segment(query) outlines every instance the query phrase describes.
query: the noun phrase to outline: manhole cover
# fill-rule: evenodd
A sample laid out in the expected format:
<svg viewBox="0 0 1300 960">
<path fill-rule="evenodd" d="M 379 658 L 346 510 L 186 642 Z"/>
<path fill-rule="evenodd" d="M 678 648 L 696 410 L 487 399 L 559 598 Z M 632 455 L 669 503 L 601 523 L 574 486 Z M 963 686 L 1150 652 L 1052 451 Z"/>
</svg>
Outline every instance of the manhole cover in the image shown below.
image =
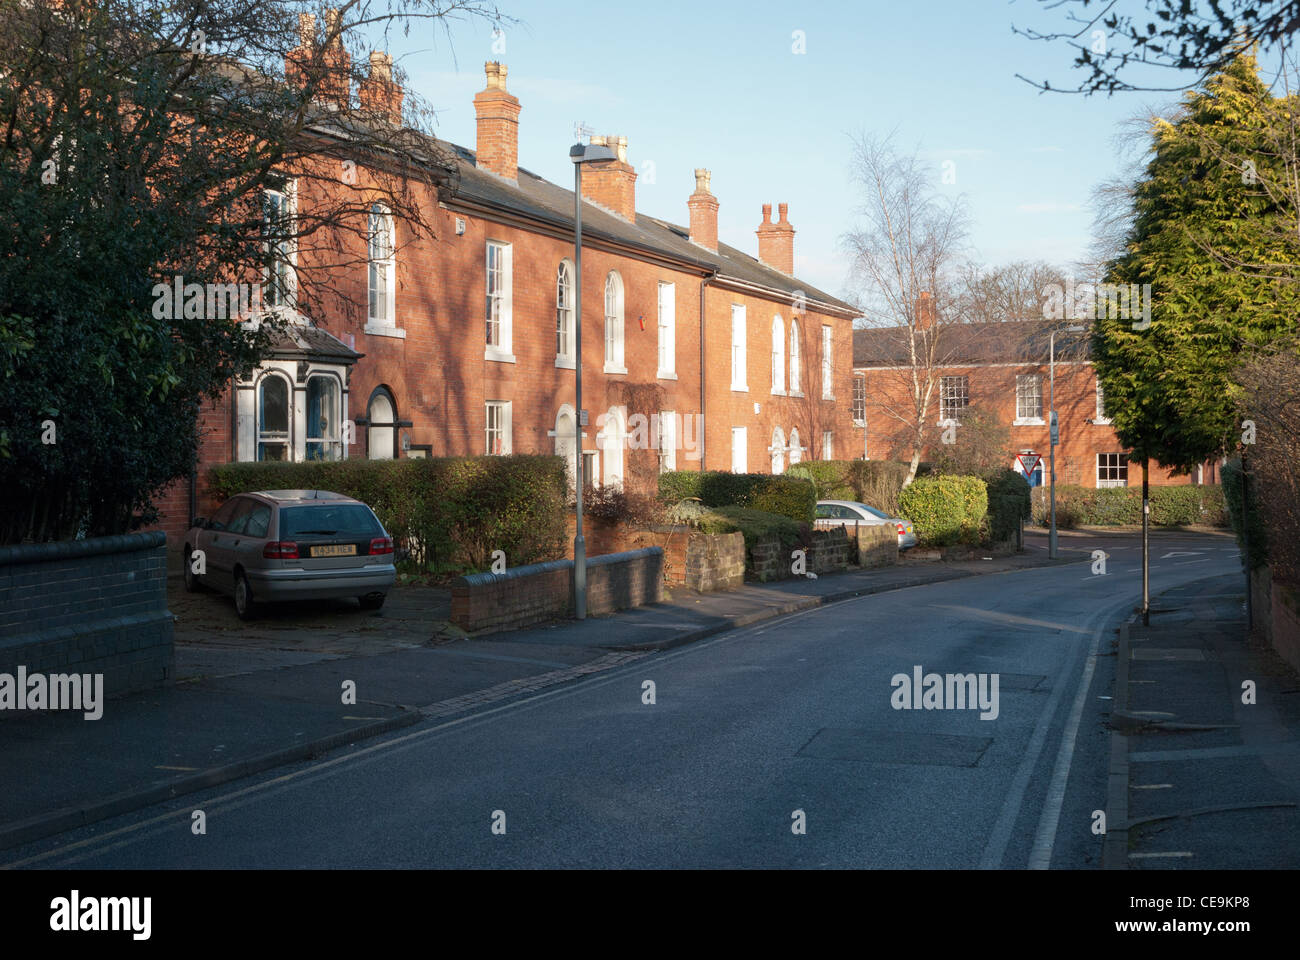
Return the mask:
<svg viewBox="0 0 1300 960">
<path fill-rule="evenodd" d="M 848 728 L 822 728 L 795 756 L 845 761 L 964 767 L 974 767 L 992 742 L 992 738 L 940 734 L 906 733 Z"/>
</svg>

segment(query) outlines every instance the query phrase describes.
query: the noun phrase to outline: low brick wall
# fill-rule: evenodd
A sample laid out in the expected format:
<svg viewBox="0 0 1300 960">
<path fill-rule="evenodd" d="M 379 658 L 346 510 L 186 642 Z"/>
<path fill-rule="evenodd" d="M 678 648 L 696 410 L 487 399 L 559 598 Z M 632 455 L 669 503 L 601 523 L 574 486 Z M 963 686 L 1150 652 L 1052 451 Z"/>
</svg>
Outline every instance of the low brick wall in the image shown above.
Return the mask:
<svg viewBox="0 0 1300 960">
<path fill-rule="evenodd" d="M 106 699 L 163 685 L 174 677 L 173 618 L 166 605 L 166 536 L 161 531 L 82 540 L 0 547 L 0 673 L 15 674 L 17 666 L 24 666 L 28 675 L 58 673 L 102 674 Z"/>
<path fill-rule="evenodd" d="M 850 557 L 850 540 L 842 526 L 827 530 L 812 530 L 813 544 L 809 547 L 784 550 L 777 539 L 767 539 L 758 541 L 749 549 L 747 575 L 756 580 L 765 581 L 795 577 L 792 569 L 794 561 L 792 555 L 793 549 L 805 549 L 805 571 L 819 574 L 847 569 Z"/>
<path fill-rule="evenodd" d="M 856 553 L 856 563 L 859 567 L 868 568 L 897 564 L 899 555 L 897 533 L 894 526 L 890 524 L 881 525 L 860 525 L 850 533 L 851 553 Z"/>
<path fill-rule="evenodd" d="M 745 550 L 743 534 L 737 532 L 726 534 L 707 534 L 691 532 L 685 551 L 685 585 L 691 589 L 703 592 L 735 589 L 743 584 L 745 569 Z"/>
<path fill-rule="evenodd" d="M 466 632 L 509 630 L 570 616 L 572 608 L 574 562 L 567 559 L 517 567 L 500 574 L 480 573 L 457 578 L 452 585 L 451 621 Z M 648 547 L 639 550 L 589 557 L 587 561 L 587 607 L 589 615 L 599 615 L 663 600 L 663 549 Z"/>
<path fill-rule="evenodd" d="M 1288 662 L 1293 669 L 1300 671 L 1300 590 L 1288 584 L 1273 579 L 1270 586 L 1271 616 L 1269 640 L 1279 655 Z M 1261 611 L 1255 610 L 1254 614 L 1257 621 L 1262 617 Z"/>
</svg>

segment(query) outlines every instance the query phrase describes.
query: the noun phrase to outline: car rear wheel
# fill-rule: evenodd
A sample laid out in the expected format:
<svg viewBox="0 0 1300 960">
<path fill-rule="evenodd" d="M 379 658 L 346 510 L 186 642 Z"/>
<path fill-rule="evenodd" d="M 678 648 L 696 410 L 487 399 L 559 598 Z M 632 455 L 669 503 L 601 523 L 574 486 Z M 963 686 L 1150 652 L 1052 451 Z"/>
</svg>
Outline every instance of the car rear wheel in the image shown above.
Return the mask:
<svg viewBox="0 0 1300 960">
<path fill-rule="evenodd" d="M 234 601 L 237 614 L 243 620 L 250 620 L 254 618 L 256 610 L 250 586 L 246 575 L 241 571 L 237 573 L 234 594 Z"/>
<path fill-rule="evenodd" d="M 377 610 L 381 608 L 385 601 L 387 595 L 371 595 L 359 597 L 358 598 L 362 610 Z"/>
</svg>

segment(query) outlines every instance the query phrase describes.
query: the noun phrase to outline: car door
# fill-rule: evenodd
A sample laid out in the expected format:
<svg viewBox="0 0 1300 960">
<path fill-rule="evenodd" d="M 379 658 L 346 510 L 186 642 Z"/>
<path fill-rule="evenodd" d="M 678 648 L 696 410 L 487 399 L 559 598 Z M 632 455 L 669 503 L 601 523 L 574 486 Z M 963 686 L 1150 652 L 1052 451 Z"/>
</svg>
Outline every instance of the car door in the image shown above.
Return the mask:
<svg viewBox="0 0 1300 960">
<path fill-rule="evenodd" d="M 251 501 L 244 497 L 235 496 L 220 508 L 209 523 L 207 544 L 205 550 L 209 584 L 222 591 L 229 592 L 233 590 L 233 572 L 234 559 L 232 551 L 235 538 L 231 531 L 233 525 L 239 517 L 250 509 Z"/>
<path fill-rule="evenodd" d="M 248 508 L 240 511 L 233 521 L 229 534 L 232 538 L 230 548 L 232 589 L 233 587 L 233 571 L 238 568 L 249 569 L 265 566 L 264 549 L 266 544 L 272 509 L 270 505 L 256 500 L 250 500 Z"/>
</svg>

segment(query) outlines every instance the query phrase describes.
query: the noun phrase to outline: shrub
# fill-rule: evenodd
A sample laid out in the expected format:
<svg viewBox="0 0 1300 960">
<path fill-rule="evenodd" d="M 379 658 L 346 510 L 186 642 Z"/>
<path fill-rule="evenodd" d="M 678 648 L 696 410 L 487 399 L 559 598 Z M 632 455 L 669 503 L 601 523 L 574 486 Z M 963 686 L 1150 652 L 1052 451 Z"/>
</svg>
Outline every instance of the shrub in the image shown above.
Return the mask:
<svg viewBox="0 0 1300 960">
<path fill-rule="evenodd" d="M 852 461 L 802 461 L 790 466 L 786 472 L 786 476 L 806 478 L 813 483 L 817 499 L 841 499 L 852 500 L 856 499 L 855 492 L 851 484 L 850 475 Z"/>
<path fill-rule="evenodd" d="M 584 515 L 611 522 L 624 521 L 639 524 L 657 524 L 664 520 L 667 512 L 660 501 L 643 493 L 630 492 L 618 487 L 609 485 L 600 487 L 588 486 L 583 491 Z"/>
<path fill-rule="evenodd" d="M 977 477 L 943 475 L 917 479 L 900 493 L 899 504 L 903 515 L 913 523 L 919 542 L 928 546 L 944 546 L 960 543 L 974 544 L 979 542 L 981 527 L 988 510 L 988 495 L 984 481 Z"/>
<path fill-rule="evenodd" d="M 776 538 L 781 544 L 783 549 L 791 549 L 797 546 L 807 546 L 811 541 L 808 526 L 796 522 L 787 517 L 749 508 L 733 506 L 722 506 L 709 511 L 698 518 L 697 525 L 703 533 L 727 533 L 739 531 L 744 537 L 747 554 L 754 544 L 762 540 Z"/>
<path fill-rule="evenodd" d="M 785 516 L 798 523 L 813 523 L 817 495 L 813 483 L 806 478 L 785 475 L 741 474 L 719 471 L 671 471 L 659 475 L 659 498 L 671 507 L 683 499 L 696 497 L 709 507 L 740 506 Z"/>
<path fill-rule="evenodd" d="M 893 516 L 899 515 L 901 510 L 898 499 L 909 469 L 909 464 L 892 461 L 852 461 L 849 473 L 849 480 L 854 492 L 853 499 L 870 505 Z M 918 468 L 918 477 L 924 475 L 920 468 L 930 466 L 922 463 Z"/>
<path fill-rule="evenodd" d="M 1221 471 L 1223 483 L 1222 489 L 1225 502 L 1225 511 L 1228 515 L 1239 546 L 1244 547 L 1245 526 L 1243 521 L 1242 482 L 1242 465 L 1240 456 L 1226 461 Z M 1269 562 L 1267 530 L 1260 504 L 1257 479 L 1252 476 L 1250 487 L 1250 507 L 1248 514 L 1250 549 L 1248 558 L 1251 571 Z"/>
<path fill-rule="evenodd" d="M 278 489 L 326 489 L 356 498 L 372 507 L 383 524 L 420 568 L 438 570 L 457 564 L 477 569 L 487 568 L 493 550 L 503 550 L 511 566 L 559 558 L 564 552 L 566 475 L 563 462 L 558 457 L 516 455 L 383 461 L 355 460 L 290 463 L 233 463 L 213 467 L 209 475 L 212 494 L 223 500 L 239 492 Z"/>
<path fill-rule="evenodd" d="M 1021 522 L 1029 520 L 1031 515 L 1030 487 L 1025 477 L 1017 471 L 1005 469 L 985 477 L 988 500 L 989 538 L 995 542 L 1006 541 L 1017 536 Z"/>
<path fill-rule="evenodd" d="M 1102 526 L 1121 525 L 1140 525 L 1142 521 L 1140 486 L 1095 489 L 1074 485 L 1057 485 L 1057 526 L 1065 530 L 1078 525 Z M 1190 485 L 1186 486 L 1150 486 L 1151 522 L 1155 526 L 1226 525 L 1226 507 L 1223 488 L 1217 485 Z M 1040 486 L 1033 491 L 1033 518 L 1035 523 L 1045 526 L 1050 523 L 1050 489 Z"/>
</svg>

